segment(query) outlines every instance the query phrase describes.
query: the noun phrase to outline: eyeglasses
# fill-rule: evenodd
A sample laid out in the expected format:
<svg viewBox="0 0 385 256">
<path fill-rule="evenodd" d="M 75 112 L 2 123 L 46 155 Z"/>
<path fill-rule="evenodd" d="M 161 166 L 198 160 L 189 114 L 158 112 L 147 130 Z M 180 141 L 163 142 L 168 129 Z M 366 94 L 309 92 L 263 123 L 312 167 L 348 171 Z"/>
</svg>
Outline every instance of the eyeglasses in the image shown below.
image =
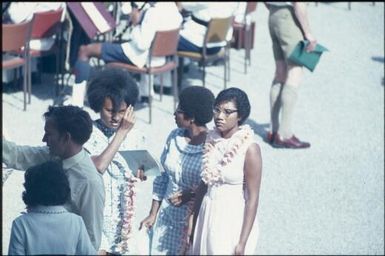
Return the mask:
<svg viewBox="0 0 385 256">
<path fill-rule="evenodd" d="M 224 113 L 225 116 L 228 117 L 232 114 L 236 112 L 238 112 L 238 110 L 236 109 L 226 109 L 222 110 L 219 108 L 214 108 L 213 110 L 213 114 L 215 115 L 219 115 L 220 113 Z"/>
</svg>

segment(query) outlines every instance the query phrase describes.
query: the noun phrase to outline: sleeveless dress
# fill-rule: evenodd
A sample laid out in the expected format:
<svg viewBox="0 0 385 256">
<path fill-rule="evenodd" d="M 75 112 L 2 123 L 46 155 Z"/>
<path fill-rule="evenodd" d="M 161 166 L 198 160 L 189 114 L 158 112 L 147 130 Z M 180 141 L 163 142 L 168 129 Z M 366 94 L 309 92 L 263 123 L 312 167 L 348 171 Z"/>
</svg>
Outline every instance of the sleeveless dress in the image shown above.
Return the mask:
<svg viewBox="0 0 385 256">
<path fill-rule="evenodd" d="M 244 167 L 245 155 L 248 148 L 252 143 L 256 143 L 253 132 L 248 125 L 244 125 L 229 139 L 222 138 L 215 129 L 210 131 L 206 140 L 206 145 L 210 144 L 214 145 L 211 149 L 207 149 L 203 161 L 205 164 L 201 175 L 203 180 L 208 186 L 207 192 L 203 199 L 198 216 L 194 234 L 194 238 L 191 253 L 194 255 L 226 255 L 233 254 L 235 247 L 238 243 L 243 222 L 244 209 L 245 205 L 245 196 L 243 187 L 244 177 Z M 258 222 L 256 217 L 246 244 L 245 250 L 245 254 L 255 254 L 258 235 Z"/>
</svg>

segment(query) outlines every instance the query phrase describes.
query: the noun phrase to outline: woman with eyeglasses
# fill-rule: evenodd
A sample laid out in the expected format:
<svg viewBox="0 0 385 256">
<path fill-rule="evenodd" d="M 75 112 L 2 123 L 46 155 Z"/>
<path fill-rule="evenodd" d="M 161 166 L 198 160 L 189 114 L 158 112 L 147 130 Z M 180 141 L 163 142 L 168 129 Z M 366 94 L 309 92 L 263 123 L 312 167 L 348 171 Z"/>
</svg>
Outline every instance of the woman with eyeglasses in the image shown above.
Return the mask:
<svg viewBox="0 0 385 256">
<path fill-rule="evenodd" d="M 262 160 L 260 148 L 255 140 L 253 131 L 248 125 L 243 124 L 250 114 L 250 103 L 245 92 L 237 88 L 231 88 L 221 91 L 215 99 L 214 108 L 214 118 L 215 128 L 209 131 L 206 138 L 205 151 L 203 158 L 203 169 L 201 175 L 203 182 L 199 187 L 197 193 L 207 185 L 207 190 L 201 203 L 196 198 L 196 205 L 200 205 L 199 213 L 196 220 L 192 250 L 192 255 L 234 255 L 255 254 L 256 244 L 258 233 L 257 211 L 262 171 Z"/>
<path fill-rule="evenodd" d="M 206 124 L 212 120 L 213 114 L 212 109 L 214 101 L 214 95 L 209 89 L 199 86 L 191 86 L 184 89 L 179 96 L 179 103 L 177 109 L 174 114 L 175 120 L 178 127 L 170 133 L 166 141 L 161 157 L 161 164 L 163 165 L 165 172 L 155 178 L 153 185 L 153 197 L 151 209 L 149 214 L 141 223 L 141 227 L 145 227 L 152 232 L 152 238 L 150 251 L 150 255 L 178 255 L 185 254 L 188 247 L 188 243 L 189 233 L 188 226 L 189 217 L 191 213 L 194 199 L 194 192 L 198 185 L 201 179 L 202 159 L 207 131 Z"/>
</svg>

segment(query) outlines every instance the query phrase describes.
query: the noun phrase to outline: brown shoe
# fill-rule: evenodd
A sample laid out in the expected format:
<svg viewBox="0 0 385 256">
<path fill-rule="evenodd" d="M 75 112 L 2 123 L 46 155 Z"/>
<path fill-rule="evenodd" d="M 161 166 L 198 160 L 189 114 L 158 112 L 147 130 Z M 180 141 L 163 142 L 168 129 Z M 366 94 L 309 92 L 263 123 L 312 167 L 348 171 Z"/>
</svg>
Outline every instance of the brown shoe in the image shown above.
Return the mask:
<svg viewBox="0 0 385 256">
<path fill-rule="evenodd" d="M 268 131 L 266 134 L 265 138 L 264 136 L 264 141 L 270 144 L 272 144 L 274 141 L 275 135 L 276 137 L 276 132 L 274 132 Z"/>
<path fill-rule="evenodd" d="M 275 135 L 274 140 L 272 146 L 276 148 L 289 148 L 293 149 L 308 148 L 310 147 L 310 143 L 301 141 L 296 137 L 294 135 L 290 138 L 288 139 L 282 139 L 280 135 L 278 134 Z"/>
</svg>

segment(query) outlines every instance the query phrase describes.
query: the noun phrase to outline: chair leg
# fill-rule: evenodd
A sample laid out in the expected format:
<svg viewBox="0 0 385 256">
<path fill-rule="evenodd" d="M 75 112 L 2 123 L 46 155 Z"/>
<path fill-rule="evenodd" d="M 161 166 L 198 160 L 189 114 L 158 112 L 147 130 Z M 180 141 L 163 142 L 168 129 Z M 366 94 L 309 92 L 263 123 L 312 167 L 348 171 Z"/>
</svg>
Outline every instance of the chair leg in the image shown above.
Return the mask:
<svg viewBox="0 0 385 256">
<path fill-rule="evenodd" d="M 32 85 L 31 72 L 31 58 L 28 58 L 27 62 L 27 66 L 25 76 L 27 79 L 27 83 L 26 83 L 28 95 L 28 104 L 31 104 L 31 89 Z"/>
<path fill-rule="evenodd" d="M 183 78 L 183 74 L 184 58 L 182 57 L 178 57 L 178 61 L 177 74 L 177 85 L 178 89 L 181 89 Z"/>
<path fill-rule="evenodd" d="M 247 61 L 248 55 L 247 55 L 248 39 L 248 34 L 247 25 L 245 25 L 244 29 L 243 33 L 244 31 L 244 46 L 245 50 L 244 65 L 244 73 L 247 74 Z"/>
<path fill-rule="evenodd" d="M 202 75 L 203 87 L 205 87 L 205 78 L 206 74 L 205 67 L 206 64 L 205 61 L 202 61 L 202 69 L 203 67 L 202 73 L 203 71 Z"/>
<path fill-rule="evenodd" d="M 162 101 L 163 91 L 163 74 L 160 74 L 160 101 Z"/>
<path fill-rule="evenodd" d="M 152 122 L 152 87 L 151 89 L 152 83 L 152 75 L 150 74 L 148 74 L 149 78 L 148 77 L 149 85 L 148 83 L 149 89 L 148 103 L 149 105 L 149 124 L 153 123 Z"/>
<path fill-rule="evenodd" d="M 228 46 L 227 49 L 227 57 L 226 61 L 227 61 L 228 72 L 227 81 L 230 81 L 230 62 L 231 64 L 230 59 L 230 52 L 231 52 L 230 50 L 230 46 Z"/>
<path fill-rule="evenodd" d="M 171 71 L 172 73 L 172 84 L 174 100 L 174 112 L 176 109 L 178 97 L 179 91 L 178 93 L 177 78 L 177 70 L 175 69 Z"/>
<path fill-rule="evenodd" d="M 24 67 L 23 82 L 23 94 L 24 102 L 24 106 L 23 110 L 26 111 L 27 101 L 27 89 L 28 91 L 27 85 L 28 81 L 28 77 L 27 72 L 28 74 L 27 68 L 28 70 L 27 63 Z"/>
</svg>

